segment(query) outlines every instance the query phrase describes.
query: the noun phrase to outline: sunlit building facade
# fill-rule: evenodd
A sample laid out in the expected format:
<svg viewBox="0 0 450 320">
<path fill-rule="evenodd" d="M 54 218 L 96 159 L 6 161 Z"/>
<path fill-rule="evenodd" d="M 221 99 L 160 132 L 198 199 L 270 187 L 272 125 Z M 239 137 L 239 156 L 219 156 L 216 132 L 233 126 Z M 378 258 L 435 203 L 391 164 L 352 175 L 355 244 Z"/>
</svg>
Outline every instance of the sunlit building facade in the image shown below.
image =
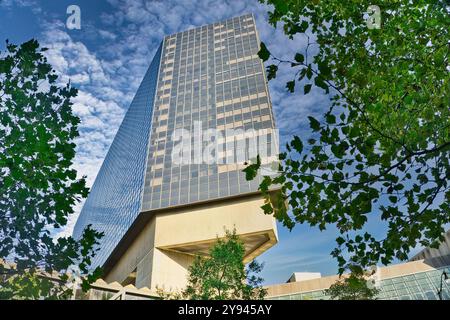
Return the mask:
<svg viewBox="0 0 450 320">
<path fill-rule="evenodd" d="M 161 285 L 182 286 L 186 269 L 195 254 L 206 254 L 211 243 L 227 229 L 235 228 L 245 242 L 248 260 L 253 258 L 277 242 L 276 228 L 273 217 L 262 214 L 263 200 L 257 191 L 261 177 L 248 182 L 243 171 L 245 163 L 261 154 L 263 164 L 272 163 L 277 157 L 278 143 L 271 103 L 262 62 L 258 57 L 259 41 L 254 18 L 250 13 L 239 17 L 166 36 L 158 49 L 109 150 L 74 229 L 74 236 L 78 237 L 88 224 L 105 233 L 94 265 L 104 265 L 108 280 L 134 284 L 139 287 Z"/>
</svg>

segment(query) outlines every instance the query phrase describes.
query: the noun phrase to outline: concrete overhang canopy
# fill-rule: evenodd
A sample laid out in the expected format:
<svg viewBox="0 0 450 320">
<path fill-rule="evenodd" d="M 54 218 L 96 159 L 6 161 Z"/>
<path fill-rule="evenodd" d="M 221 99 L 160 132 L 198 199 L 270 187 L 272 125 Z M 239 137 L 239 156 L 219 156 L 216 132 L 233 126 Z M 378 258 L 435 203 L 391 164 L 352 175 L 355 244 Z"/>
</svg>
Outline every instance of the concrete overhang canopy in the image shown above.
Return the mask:
<svg viewBox="0 0 450 320">
<path fill-rule="evenodd" d="M 218 234 L 224 231 L 224 224 L 229 230 L 236 226 L 238 236 L 245 244 L 245 263 L 249 262 L 275 244 L 278 240 L 275 221 L 273 217 L 264 214 L 260 207 L 264 203 L 260 192 L 253 192 L 245 194 L 213 200 L 149 211 L 141 212 L 103 265 L 103 269 L 105 276 L 111 271 L 149 222 L 156 223 L 154 239 L 154 247 L 158 249 L 193 255 L 206 255 L 210 247 L 216 242 Z M 198 227 L 192 229 L 194 225 Z"/>
</svg>

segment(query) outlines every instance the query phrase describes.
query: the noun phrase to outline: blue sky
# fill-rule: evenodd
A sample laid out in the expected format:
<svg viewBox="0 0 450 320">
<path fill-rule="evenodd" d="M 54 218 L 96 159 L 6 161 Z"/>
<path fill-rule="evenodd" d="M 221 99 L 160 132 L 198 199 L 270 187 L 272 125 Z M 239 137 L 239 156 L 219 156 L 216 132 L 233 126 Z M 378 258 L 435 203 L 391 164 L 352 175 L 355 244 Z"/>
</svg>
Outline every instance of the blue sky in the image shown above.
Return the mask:
<svg viewBox="0 0 450 320">
<path fill-rule="evenodd" d="M 266 21 L 267 8 L 255 0 L 243 1 L 204 0 L 198 1 L 93 0 L 88 1 L 44 0 L 0 0 L 0 49 L 4 48 L 5 38 L 16 44 L 36 37 L 48 49 L 47 54 L 49 61 L 61 76 L 59 81 L 66 82 L 70 80 L 79 90 L 79 95 L 74 101 L 74 111 L 81 119 L 81 136 L 77 141 L 78 149 L 75 167 L 81 175 L 87 175 L 88 185 L 92 184 L 129 104 L 164 35 L 215 22 L 245 13 L 254 12 L 260 37 L 274 54 L 281 58 L 290 58 L 305 45 L 304 39 L 297 37 L 290 41 L 279 28 L 275 30 Z M 336 261 L 329 254 L 334 247 L 336 234 L 334 230 L 321 231 L 305 226 L 297 226 L 290 232 L 279 224 L 279 243 L 258 259 L 266 263 L 263 275 L 267 284 L 285 282 L 293 272 L 320 272 L 324 275 L 337 273 Z M 282 144 L 295 134 L 308 139 L 308 115 L 319 117 L 328 105 L 328 97 L 315 88 L 306 97 L 300 92 L 293 94 L 286 93 L 285 84 L 291 75 L 289 69 L 281 68 L 277 80 L 269 83 L 271 97 Z M 81 10 L 81 30 L 68 30 L 65 25 L 67 17 L 66 9 L 71 4 L 77 4 Z M 64 233 L 70 234 L 82 205 L 81 202 Z M 369 224 L 369 229 L 380 232 L 379 226 Z"/>
</svg>

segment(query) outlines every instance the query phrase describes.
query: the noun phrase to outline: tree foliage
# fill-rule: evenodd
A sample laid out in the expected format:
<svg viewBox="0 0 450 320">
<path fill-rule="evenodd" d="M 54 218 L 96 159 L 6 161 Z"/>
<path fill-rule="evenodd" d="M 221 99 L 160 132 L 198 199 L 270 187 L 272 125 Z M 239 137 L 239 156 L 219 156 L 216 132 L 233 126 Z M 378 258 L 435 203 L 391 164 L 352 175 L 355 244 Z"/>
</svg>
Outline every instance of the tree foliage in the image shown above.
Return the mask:
<svg viewBox="0 0 450 320">
<path fill-rule="evenodd" d="M 188 281 L 187 287 L 180 293 L 164 293 L 160 288 L 159 293 L 162 298 L 169 299 L 212 300 L 234 300 L 239 299 L 250 300 L 262 300 L 268 292 L 261 285 L 263 279 L 257 275 L 262 271 L 263 265 L 254 260 L 248 264 L 247 269 L 244 262 L 245 247 L 233 229 L 233 232 L 227 231 L 225 238 L 218 238 L 216 243 L 210 248 L 209 257 L 197 256 L 192 264 L 189 268 Z"/>
<path fill-rule="evenodd" d="M 306 38 L 307 45 L 290 60 L 283 60 L 272 55 L 265 44 L 261 44 L 260 59 L 273 63 L 267 66 L 268 80 L 276 78 L 279 64 L 288 64 L 293 68 L 292 78 L 285 87 L 291 92 L 302 87 L 305 95 L 314 88 L 330 95 L 330 104 L 323 120 L 308 117 L 312 134 L 306 141 L 296 137 L 286 146 L 287 151 L 281 154 L 280 175 L 275 178 L 265 177 L 260 187 L 264 191 L 276 184 L 281 185 L 281 201 L 272 202 L 266 191 L 267 204 L 263 207 L 266 213 L 277 212 L 277 217 L 290 229 L 297 223 L 317 226 L 322 230 L 333 224 L 341 234 L 336 240 L 337 245 L 332 255 L 338 259 L 340 273 L 350 266 L 369 266 L 380 261 L 385 264 L 395 259 L 406 260 L 411 248 L 418 245 L 435 246 L 443 239 L 444 225 L 450 222 L 449 161 L 450 157 L 449 60 L 449 2 L 435 0 L 391 1 L 385 0 L 376 2 L 381 10 L 381 29 L 368 28 L 366 11 L 372 1 L 352 1 L 266 0 L 261 2 L 271 5 L 269 21 L 274 27 L 281 22 L 285 34 L 292 39 Z M 376 237 L 364 230 L 369 217 L 385 225 L 385 233 Z M 250 171 L 259 169 L 255 164 Z"/>
<path fill-rule="evenodd" d="M 380 290 L 374 287 L 370 282 L 371 281 L 367 279 L 361 274 L 357 274 L 353 273 L 348 276 L 340 279 L 335 283 L 331 285 L 329 289 L 324 290 L 324 294 L 330 295 L 331 300 L 372 300 L 376 299 L 377 295 L 379 294 Z"/>
<path fill-rule="evenodd" d="M 90 274 L 88 270 L 95 252 L 94 247 L 102 235 L 90 227 L 86 228 L 81 239 L 77 241 L 70 237 L 54 238 L 54 231 L 65 226 L 75 204 L 88 194 L 84 177 L 78 180 L 76 170 L 72 168 L 75 151 L 74 139 L 78 136 L 78 126 L 80 119 L 72 113 L 72 100 L 77 94 L 77 90 L 70 85 L 60 86 L 57 82 L 57 76 L 43 53 L 46 49 L 39 47 L 37 40 L 31 40 L 18 46 L 7 42 L 5 51 L 0 53 L 0 257 L 3 261 L 0 265 L 0 289 L 3 298 L 12 298 L 21 299 L 42 297 L 47 298 L 67 298 L 69 279 L 68 273 L 75 264 L 83 278 L 84 288 L 100 274 L 99 268 Z M 49 281 L 43 274 L 58 275 L 60 282 Z"/>
</svg>

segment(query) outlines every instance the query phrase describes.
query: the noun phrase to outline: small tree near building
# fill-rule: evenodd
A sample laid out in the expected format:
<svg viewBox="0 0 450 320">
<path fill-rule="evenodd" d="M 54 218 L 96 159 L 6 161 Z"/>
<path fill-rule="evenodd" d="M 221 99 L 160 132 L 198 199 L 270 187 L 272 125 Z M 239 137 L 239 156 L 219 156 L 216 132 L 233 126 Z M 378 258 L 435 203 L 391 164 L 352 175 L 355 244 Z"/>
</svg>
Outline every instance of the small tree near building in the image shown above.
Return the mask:
<svg viewBox="0 0 450 320">
<path fill-rule="evenodd" d="M 245 248 L 243 243 L 236 234 L 235 229 L 231 232 L 227 230 L 225 238 L 218 238 L 216 243 L 211 248 L 208 257 L 198 256 L 195 259 L 189 270 L 187 287 L 180 293 L 166 294 L 161 289 L 157 291 L 162 299 L 168 299 L 210 300 L 230 300 L 234 299 L 255 300 L 262 300 L 266 296 L 267 292 L 261 285 L 263 279 L 257 274 L 261 272 L 263 265 L 254 260 L 246 267 L 244 261 Z"/>
</svg>

